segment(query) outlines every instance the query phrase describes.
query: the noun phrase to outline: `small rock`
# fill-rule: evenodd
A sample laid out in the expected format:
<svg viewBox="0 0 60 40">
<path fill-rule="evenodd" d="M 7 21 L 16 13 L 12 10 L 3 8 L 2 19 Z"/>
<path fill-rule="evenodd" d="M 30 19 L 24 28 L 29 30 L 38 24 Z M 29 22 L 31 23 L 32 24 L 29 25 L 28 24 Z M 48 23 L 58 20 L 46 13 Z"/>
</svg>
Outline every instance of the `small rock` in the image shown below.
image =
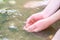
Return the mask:
<svg viewBox="0 0 60 40">
<path fill-rule="evenodd" d="M 9 28 L 16 29 L 17 27 L 13 25 L 9 26 Z"/>
<path fill-rule="evenodd" d="M 12 4 L 16 4 L 16 1 L 12 0 L 10 0 L 9 3 Z"/>
<path fill-rule="evenodd" d="M 4 0 L 0 0 L 0 4 L 5 2 L 4 1 Z"/>
<path fill-rule="evenodd" d="M 7 38 L 3 38 L 3 40 L 10 40 Z"/>
<path fill-rule="evenodd" d="M 0 13 L 4 14 L 4 13 L 8 12 L 4 9 L 2 9 L 1 11 L 0 9 Z"/>
<path fill-rule="evenodd" d="M 17 11 L 15 10 L 7 10 L 7 13 L 15 13 Z"/>
</svg>

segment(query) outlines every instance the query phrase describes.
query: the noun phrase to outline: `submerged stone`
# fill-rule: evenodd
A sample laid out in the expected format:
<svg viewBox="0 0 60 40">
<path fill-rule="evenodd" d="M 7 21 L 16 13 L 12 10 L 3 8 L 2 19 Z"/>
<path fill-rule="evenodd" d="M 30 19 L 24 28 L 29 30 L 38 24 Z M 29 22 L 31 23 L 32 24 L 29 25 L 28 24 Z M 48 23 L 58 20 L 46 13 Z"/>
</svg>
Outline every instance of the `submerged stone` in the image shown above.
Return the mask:
<svg viewBox="0 0 60 40">
<path fill-rule="evenodd" d="M 10 40 L 8 38 L 4 38 L 1 40 Z"/>
</svg>

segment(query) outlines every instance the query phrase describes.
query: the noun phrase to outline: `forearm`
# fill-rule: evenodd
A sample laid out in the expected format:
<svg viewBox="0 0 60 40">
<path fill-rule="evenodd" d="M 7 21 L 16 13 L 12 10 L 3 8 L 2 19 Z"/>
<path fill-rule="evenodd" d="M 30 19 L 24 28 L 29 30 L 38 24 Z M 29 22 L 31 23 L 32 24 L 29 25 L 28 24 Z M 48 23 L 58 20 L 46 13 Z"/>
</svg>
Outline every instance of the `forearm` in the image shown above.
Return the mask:
<svg viewBox="0 0 60 40">
<path fill-rule="evenodd" d="M 47 21 L 49 21 L 49 25 L 54 23 L 60 19 L 60 11 L 59 9 L 56 13 L 49 17 L 48 17 Z"/>
<path fill-rule="evenodd" d="M 60 8 L 56 13 L 51 16 L 52 19 L 59 20 L 60 18 Z M 53 17 L 54 17 L 54 18 L 53 19 Z"/>
<path fill-rule="evenodd" d="M 59 0 L 50 0 L 50 2 L 47 6 L 43 11 L 45 14 L 49 16 L 50 15 L 53 13 L 59 8 L 60 4 Z"/>
</svg>

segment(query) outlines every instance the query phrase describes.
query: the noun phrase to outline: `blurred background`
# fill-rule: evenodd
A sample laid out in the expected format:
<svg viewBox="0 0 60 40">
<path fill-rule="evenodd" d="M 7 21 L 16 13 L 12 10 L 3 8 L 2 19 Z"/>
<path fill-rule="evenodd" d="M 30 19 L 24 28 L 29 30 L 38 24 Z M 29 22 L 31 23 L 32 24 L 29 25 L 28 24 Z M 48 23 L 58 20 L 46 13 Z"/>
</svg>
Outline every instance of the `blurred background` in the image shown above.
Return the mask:
<svg viewBox="0 0 60 40">
<path fill-rule="evenodd" d="M 56 22 L 55 24 L 51 25 L 52 26 L 47 29 L 43 31 L 36 33 L 30 33 L 23 30 L 23 28 L 25 24 L 26 19 L 31 15 L 38 12 L 43 10 L 45 7 L 40 7 L 32 9 L 30 9 L 24 8 L 24 4 L 28 2 L 29 1 L 43 1 L 41 0 L 0 0 L 0 40 L 51 40 L 53 37 L 55 33 L 59 27 L 60 22 Z"/>
</svg>

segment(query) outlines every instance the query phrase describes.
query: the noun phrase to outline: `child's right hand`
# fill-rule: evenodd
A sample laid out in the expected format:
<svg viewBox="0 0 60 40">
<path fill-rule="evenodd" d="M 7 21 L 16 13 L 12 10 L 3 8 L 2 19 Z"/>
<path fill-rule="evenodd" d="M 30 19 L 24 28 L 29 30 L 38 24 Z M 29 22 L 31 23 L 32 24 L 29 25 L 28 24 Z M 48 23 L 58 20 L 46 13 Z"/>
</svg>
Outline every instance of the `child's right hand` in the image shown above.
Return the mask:
<svg viewBox="0 0 60 40">
<path fill-rule="evenodd" d="M 41 13 L 37 13 L 32 15 L 28 18 L 27 19 L 26 24 L 24 28 L 26 28 L 33 24 L 39 20 L 41 20 L 47 17 L 44 17 L 44 16 L 43 12 L 39 12 Z"/>
</svg>

